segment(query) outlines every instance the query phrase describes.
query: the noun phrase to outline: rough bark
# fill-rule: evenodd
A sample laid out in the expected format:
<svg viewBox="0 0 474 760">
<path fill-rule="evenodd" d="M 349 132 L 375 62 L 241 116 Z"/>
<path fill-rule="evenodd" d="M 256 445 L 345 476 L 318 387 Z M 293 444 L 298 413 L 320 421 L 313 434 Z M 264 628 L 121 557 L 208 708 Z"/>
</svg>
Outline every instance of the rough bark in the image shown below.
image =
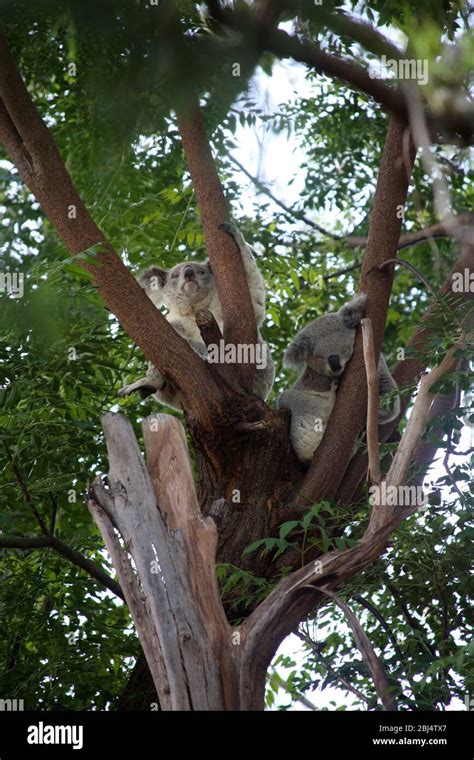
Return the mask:
<svg viewBox="0 0 474 760">
<path fill-rule="evenodd" d="M 378 266 L 388 259 L 395 258 L 399 239 L 404 208 L 415 154 L 410 142 L 407 165 L 404 160 L 407 124 L 393 116 L 390 121 L 377 183 L 367 245 L 361 271 L 360 290 L 367 293 L 366 317 L 372 320 L 375 356 L 377 361 L 381 349 L 393 277 L 393 272 L 378 272 Z M 358 331 L 352 358 L 344 374 L 338 393 L 336 403 L 322 441 L 316 452 L 297 498 L 298 505 L 310 504 L 335 495 L 344 475 L 354 443 L 363 426 L 367 400 L 367 388 L 365 378 L 361 332 Z"/>
<path fill-rule="evenodd" d="M 175 331 L 155 307 L 115 253 L 89 214 L 66 169 L 53 138 L 34 105 L 12 58 L 5 39 L 0 34 L 0 140 L 25 183 L 39 202 L 68 249 L 75 255 L 97 246 L 98 254 L 87 262 L 79 261 L 93 276 L 93 281 L 104 301 L 148 359 L 176 385 L 182 390 L 183 404 L 191 416 L 212 428 L 212 403 L 220 402 L 221 396 L 208 367 Z"/>
<path fill-rule="evenodd" d="M 224 336 L 226 343 L 255 345 L 257 341 L 257 331 L 254 312 L 240 254 L 234 241 L 219 227 L 229 218 L 229 212 L 216 169 L 197 98 L 192 95 L 186 108 L 182 107 L 178 115 L 178 123 L 185 153 L 195 191 L 208 252 L 223 312 Z M 251 390 L 255 364 L 236 365 L 237 373 L 244 388 Z"/>
</svg>

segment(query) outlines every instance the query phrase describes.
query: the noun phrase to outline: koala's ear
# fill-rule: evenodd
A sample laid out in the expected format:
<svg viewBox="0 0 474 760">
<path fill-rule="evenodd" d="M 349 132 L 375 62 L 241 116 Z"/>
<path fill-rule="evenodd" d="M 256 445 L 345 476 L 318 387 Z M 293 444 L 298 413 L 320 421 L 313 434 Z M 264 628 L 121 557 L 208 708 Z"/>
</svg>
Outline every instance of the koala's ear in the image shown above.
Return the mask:
<svg viewBox="0 0 474 760">
<path fill-rule="evenodd" d="M 168 278 L 168 270 L 155 266 L 151 266 L 142 273 L 141 274 L 138 279 L 139 284 L 145 289 L 148 295 L 157 295 L 162 290 L 166 283 Z"/>
<path fill-rule="evenodd" d="M 338 312 L 342 318 L 345 326 L 351 329 L 355 329 L 360 322 L 361 321 L 367 297 L 366 294 L 361 294 L 356 296 L 349 302 L 342 307 Z"/>
<path fill-rule="evenodd" d="M 288 367 L 298 367 L 307 362 L 307 361 L 314 351 L 313 341 L 308 336 L 302 335 L 304 336 L 297 336 L 287 348 L 284 355 L 284 365 Z"/>
</svg>

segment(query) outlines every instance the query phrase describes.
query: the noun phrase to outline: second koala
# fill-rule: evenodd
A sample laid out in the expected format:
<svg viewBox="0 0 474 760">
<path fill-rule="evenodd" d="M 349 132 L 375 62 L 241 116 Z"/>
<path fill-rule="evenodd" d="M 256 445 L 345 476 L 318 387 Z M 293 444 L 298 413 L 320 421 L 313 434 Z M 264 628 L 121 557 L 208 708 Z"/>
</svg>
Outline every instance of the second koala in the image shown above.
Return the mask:
<svg viewBox="0 0 474 760">
<path fill-rule="evenodd" d="M 337 388 L 346 365 L 353 353 L 357 325 L 361 320 L 367 296 L 362 294 L 355 297 L 338 311 L 319 317 L 301 330 L 287 348 L 284 359 L 285 365 L 295 367 L 303 370 L 300 377 L 292 388 L 282 393 L 278 402 L 279 408 L 291 410 L 291 440 L 299 459 L 306 464 L 310 462 L 316 449 L 320 443 L 335 402 Z M 378 364 L 379 390 L 381 394 L 396 390 L 397 386 L 388 369 L 385 359 L 381 353 Z M 391 409 L 380 408 L 379 413 L 379 423 L 385 424 L 393 420 L 399 414 L 400 404 L 397 396 L 391 403 Z"/>
<path fill-rule="evenodd" d="M 153 266 L 143 272 L 138 281 L 157 308 L 164 306 L 168 308 L 167 319 L 174 328 L 202 358 L 206 359 L 208 353 L 195 319 L 196 312 L 201 309 L 210 309 L 222 332 L 223 326 L 222 309 L 209 261 L 179 263 L 169 270 Z M 240 251 L 258 327 L 262 324 L 265 316 L 265 286 L 250 249 L 239 230 L 232 223 L 227 223 L 221 227 L 233 237 Z M 123 388 L 118 395 L 125 396 L 138 391 L 143 399 L 152 394 L 162 403 L 177 409 L 181 408 L 179 398 L 175 389 L 169 382 L 150 362 L 146 376 Z M 269 348 L 258 332 L 258 340 L 265 360 L 260 367 L 256 366 L 253 387 L 253 392 L 264 399 L 268 396 L 272 386 L 274 377 L 274 367 Z"/>
</svg>

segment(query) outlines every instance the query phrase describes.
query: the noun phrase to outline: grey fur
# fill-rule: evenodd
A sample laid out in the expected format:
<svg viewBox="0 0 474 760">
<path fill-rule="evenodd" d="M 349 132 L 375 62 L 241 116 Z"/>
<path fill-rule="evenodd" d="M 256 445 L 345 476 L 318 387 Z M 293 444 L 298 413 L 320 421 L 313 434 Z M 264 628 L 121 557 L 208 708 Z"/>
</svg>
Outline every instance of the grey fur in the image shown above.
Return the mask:
<svg viewBox="0 0 474 760">
<path fill-rule="evenodd" d="M 204 360 L 207 356 L 207 350 L 195 320 L 195 314 L 200 309 L 207 309 L 211 311 L 222 332 L 223 328 L 222 310 L 209 261 L 203 262 L 182 262 L 168 270 L 155 266 L 150 267 L 141 274 L 138 281 L 157 308 L 164 306 L 168 309 L 167 319 L 174 328 Z M 257 328 L 262 324 L 265 316 L 265 286 L 250 249 L 239 230 L 231 222 L 221 226 L 235 241 L 241 254 L 256 318 Z M 165 377 L 149 363 L 146 376 L 131 384 L 124 387 L 118 394 L 122 397 L 137 391 L 144 397 L 152 394 L 154 388 L 156 400 L 173 408 L 180 409 L 181 405 L 176 391 Z M 266 346 L 267 363 L 265 368 L 256 368 L 253 389 L 254 393 L 265 399 L 273 386 L 274 366 L 269 349 L 258 332 L 259 343 Z"/>
<path fill-rule="evenodd" d="M 293 446 L 300 460 L 304 463 L 309 463 L 322 438 L 335 402 L 337 388 L 345 368 L 353 353 L 357 325 L 360 323 L 365 305 L 366 294 L 357 295 L 337 312 L 324 315 L 311 322 L 297 334 L 286 350 L 284 358 L 285 365 L 302 369 L 301 375 L 292 388 L 282 393 L 278 402 L 279 408 L 291 410 L 291 438 Z M 389 371 L 384 358 L 381 354 L 378 365 L 379 387 L 381 395 L 398 388 Z M 399 413 L 400 406 L 398 396 L 387 411 L 383 405 L 379 411 L 379 420 L 381 424 L 386 424 L 394 419 Z"/>
</svg>

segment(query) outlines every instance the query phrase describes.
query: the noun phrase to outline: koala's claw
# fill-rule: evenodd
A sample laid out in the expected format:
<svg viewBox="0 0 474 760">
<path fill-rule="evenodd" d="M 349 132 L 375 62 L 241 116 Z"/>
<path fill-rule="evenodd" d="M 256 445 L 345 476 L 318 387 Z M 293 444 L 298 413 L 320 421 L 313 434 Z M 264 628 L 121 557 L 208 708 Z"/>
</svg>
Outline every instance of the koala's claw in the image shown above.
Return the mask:
<svg viewBox="0 0 474 760">
<path fill-rule="evenodd" d="M 219 225 L 219 229 L 223 230 L 225 232 L 230 236 L 237 242 L 241 235 L 240 231 L 239 231 L 232 221 L 228 221 Z"/>
<path fill-rule="evenodd" d="M 118 397 L 122 398 L 126 397 L 137 391 L 142 399 L 145 399 L 156 392 L 157 388 L 152 385 L 144 379 L 140 380 L 124 387 L 119 391 Z"/>
</svg>

